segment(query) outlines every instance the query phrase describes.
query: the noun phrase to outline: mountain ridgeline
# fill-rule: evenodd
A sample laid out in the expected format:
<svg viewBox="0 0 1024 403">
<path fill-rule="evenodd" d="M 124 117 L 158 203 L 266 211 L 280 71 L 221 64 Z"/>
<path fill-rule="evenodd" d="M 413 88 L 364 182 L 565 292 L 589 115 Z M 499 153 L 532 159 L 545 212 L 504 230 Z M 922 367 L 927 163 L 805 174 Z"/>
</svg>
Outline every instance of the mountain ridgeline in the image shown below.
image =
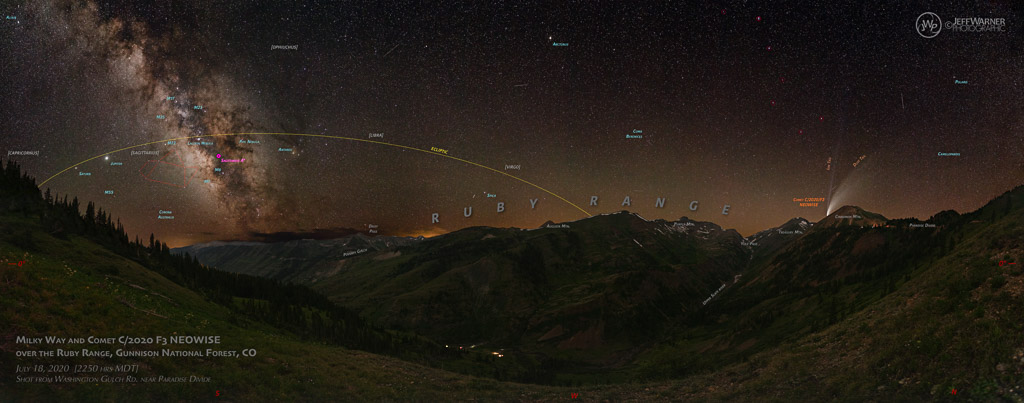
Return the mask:
<svg viewBox="0 0 1024 403">
<path fill-rule="evenodd" d="M 156 238 L 132 240 L 111 214 L 91 204 L 43 192 L 9 160 L 0 173 L 0 220 L 8 230 L 0 239 L 2 257 L 27 256 L 31 271 L 0 266 L 1 318 L 15 329 L 0 338 L 0 365 L 15 366 L 13 335 L 61 332 L 126 332 L 130 325 L 167 333 L 174 329 L 210 329 L 257 345 L 270 356 L 245 368 L 273 379 L 289 379 L 294 370 L 320 383 L 285 390 L 236 377 L 233 367 L 205 361 L 198 366 L 220 375 L 225 382 L 254 390 L 247 396 L 331 397 L 361 378 L 360 397 L 420 396 L 428 400 L 467 399 L 475 396 L 549 398 L 550 386 L 480 382 L 444 371 L 536 384 L 568 385 L 611 400 L 648 400 L 673 396 L 718 400 L 800 399 L 933 400 L 955 388 L 959 397 L 977 400 L 1022 399 L 1019 381 L 1024 375 L 1024 261 L 1024 185 L 1007 192 L 972 213 L 943 211 L 926 220 L 892 219 L 848 205 L 814 223 L 800 217 L 747 237 L 709 222 L 648 220 L 626 211 L 530 229 L 474 227 L 427 239 L 356 235 L 333 239 L 294 239 L 281 242 L 215 242 L 171 250 Z M 393 367 L 460 384 L 474 395 L 431 389 L 434 383 L 415 378 L 404 388 L 370 386 L 404 374 L 379 372 L 380 355 L 352 357 L 342 347 L 388 355 Z M 0 388 L 29 397 L 76 396 L 73 386 L 49 389 L 0 381 Z M 192 398 L 191 390 L 169 386 L 152 389 L 151 397 Z M 128 386 L 103 385 L 95 395 L 112 398 L 137 392 Z M 307 352 L 312 371 L 284 364 L 289 357 Z M 352 375 L 343 382 L 322 375 L 341 370 Z M 183 364 L 168 360 L 159 364 L 166 369 Z"/>
<path fill-rule="evenodd" d="M 336 268 L 324 262 L 340 262 L 347 258 L 372 251 L 379 251 L 410 244 L 421 239 L 400 237 L 369 236 L 357 233 L 350 236 L 334 239 L 301 239 L 278 242 L 212 242 L 192 245 L 171 250 L 177 254 L 186 254 L 194 256 L 206 265 L 233 272 L 249 274 L 292 283 L 311 283 L 332 273 Z"/>
<path fill-rule="evenodd" d="M 449 348 L 431 340 L 406 332 L 399 332 L 370 324 L 356 312 L 337 305 L 322 295 L 300 284 L 285 284 L 273 279 L 212 269 L 188 254 L 172 253 L 168 246 L 151 235 L 147 242 L 137 237 L 132 241 L 121 224 L 109 213 L 89 202 L 83 206 L 77 198 L 61 197 L 36 188 L 34 179 L 21 173 L 18 164 L 8 160 L 6 166 L 0 165 L 0 224 L 7 230 L 0 238 L 0 249 L 4 263 L 12 259 L 20 264 L 0 267 L 0 280 L 3 284 L 5 303 L 0 319 L 11 326 L 0 338 L 0 364 L 13 369 L 15 334 L 56 331 L 51 319 L 37 321 L 59 310 L 91 310 L 109 312 L 121 304 L 137 314 L 172 320 L 167 311 L 180 311 L 180 300 L 205 299 L 204 311 L 229 312 L 226 318 L 196 317 L 195 312 L 187 312 L 173 322 L 200 322 L 185 328 L 201 330 L 215 321 L 231 330 L 230 337 L 252 336 L 258 339 L 265 337 L 269 329 L 313 346 L 332 345 L 392 356 L 411 362 L 439 366 L 467 374 L 535 382 L 544 376 L 535 365 L 519 363 L 515 356 L 496 364 L 486 353 Z M 73 322 L 78 334 L 93 334 L 93 329 L 125 327 L 118 334 L 133 331 L 130 322 L 111 323 L 105 316 L 82 316 Z M 57 284 L 54 273 L 76 279 L 74 288 L 49 289 L 49 284 Z M 95 305 L 83 308 L 77 301 L 83 301 L 81 294 L 100 294 Z M 120 296 L 108 292 L 123 288 L 143 290 L 142 295 Z M 149 281 L 173 291 L 154 292 L 138 283 Z M 1 378 L 0 391 L 9 391 L 12 379 Z M 46 293 L 60 295 L 62 304 L 43 299 Z M 58 305 L 45 313 L 24 308 Z M 25 300 L 13 297 L 25 293 Z M 63 329 L 76 336 L 74 329 Z"/>
<path fill-rule="evenodd" d="M 695 222 L 684 218 L 676 222 L 648 221 L 636 215 L 624 212 L 529 230 L 476 227 L 425 240 L 379 238 L 389 243 L 405 245 L 383 249 L 366 247 L 357 255 L 344 256 L 356 248 L 346 246 L 357 242 L 366 245 L 362 235 L 328 242 L 307 240 L 275 244 L 247 244 L 201 245 L 181 249 L 225 270 L 247 273 L 257 269 L 269 277 L 306 284 L 384 327 L 408 330 L 448 344 L 479 345 L 491 349 L 508 349 L 539 358 L 548 367 L 557 367 L 572 360 L 579 367 L 617 365 L 629 362 L 641 346 L 658 341 L 655 336 L 681 318 L 697 314 L 710 292 L 733 280 L 750 258 L 739 234 L 710 223 Z M 287 262 L 266 273 L 267 264 L 248 265 L 252 262 Z M 600 355 L 592 354 L 593 349 L 608 351 Z"/>
<path fill-rule="evenodd" d="M 647 220 L 626 211 L 564 223 L 547 223 L 535 229 L 468 228 L 445 235 L 338 258 L 320 259 L 327 250 L 293 255 L 294 244 L 248 246 L 248 260 L 289 261 L 265 275 L 307 285 L 381 326 L 406 330 L 447 343 L 482 346 L 529 355 L 559 373 L 555 382 L 604 382 L 628 379 L 662 379 L 682 377 L 718 369 L 827 329 L 906 286 L 913 287 L 914 278 L 954 250 L 968 236 L 1018 209 L 1022 191 L 1019 187 L 969 215 L 946 210 L 927 220 L 891 219 L 853 206 L 844 206 L 816 223 L 800 218 L 746 237 L 711 223 L 689 220 Z M 242 261 L 233 261 L 215 247 L 205 246 L 199 256 L 217 256 L 218 268 L 244 273 L 253 270 Z"/>
</svg>

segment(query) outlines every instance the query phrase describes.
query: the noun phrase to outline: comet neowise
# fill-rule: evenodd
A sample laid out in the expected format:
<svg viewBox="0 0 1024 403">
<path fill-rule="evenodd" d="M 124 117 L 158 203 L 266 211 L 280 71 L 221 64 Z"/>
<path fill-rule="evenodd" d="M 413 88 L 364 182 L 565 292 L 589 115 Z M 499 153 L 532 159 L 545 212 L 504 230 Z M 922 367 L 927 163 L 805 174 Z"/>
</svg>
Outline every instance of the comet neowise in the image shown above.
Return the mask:
<svg viewBox="0 0 1024 403">
<path fill-rule="evenodd" d="M 712 221 L 746 235 L 799 216 L 814 220 L 847 203 L 892 217 L 927 217 L 946 209 L 969 211 L 1023 181 L 1024 168 L 1024 35 L 1020 34 L 1021 9 L 1000 3 L 926 10 L 908 4 L 871 6 L 850 2 L 783 12 L 732 2 L 710 5 L 491 3 L 411 4 L 252 1 L 231 3 L 38 0 L 1 6 L 3 145 L 8 154 L 39 180 L 72 166 L 43 187 L 94 202 L 121 219 L 129 233 L 157 236 L 175 246 L 216 239 L 259 239 L 269 233 L 375 228 L 389 235 L 436 234 L 476 225 L 528 227 L 585 217 L 573 203 L 593 214 L 629 209 L 649 219 L 688 217 Z M 1006 29 L 984 32 L 946 30 L 930 38 L 919 33 L 914 22 L 924 10 L 947 16 L 980 16 L 1006 19 Z M 551 192 L 460 160 L 373 143 L 307 136 L 263 135 L 213 136 L 249 132 L 293 133 L 366 139 L 424 150 L 445 149 L 449 156 L 505 172 Z M 146 175 L 180 175 L 184 187 L 148 180 Z M 173 151 L 177 164 L 146 165 Z M 794 199 L 828 199 L 811 207 Z"/>
</svg>

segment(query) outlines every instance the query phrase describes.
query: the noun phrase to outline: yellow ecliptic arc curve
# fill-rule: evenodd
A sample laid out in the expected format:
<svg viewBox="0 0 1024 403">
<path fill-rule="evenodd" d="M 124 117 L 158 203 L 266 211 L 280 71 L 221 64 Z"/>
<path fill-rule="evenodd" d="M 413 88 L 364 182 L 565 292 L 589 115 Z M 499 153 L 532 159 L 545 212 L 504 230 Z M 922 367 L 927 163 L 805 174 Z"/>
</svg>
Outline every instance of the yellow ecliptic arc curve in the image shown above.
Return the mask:
<svg viewBox="0 0 1024 403">
<path fill-rule="evenodd" d="M 316 137 L 356 141 L 377 144 L 411 150 L 447 158 L 489 170 L 524 183 L 549 194 L 572 206 L 587 215 L 592 217 L 590 213 L 575 204 L 560 196 L 542 187 L 521 178 L 487 166 L 463 159 L 432 151 L 403 145 L 371 140 L 347 137 L 316 134 L 288 133 L 226 133 L 197 136 L 192 136 L 159 140 L 135 145 L 122 148 L 98 155 L 70 166 L 58 172 L 37 185 L 41 188 L 44 184 L 63 173 L 77 166 L 107 155 L 134 148 L 171 141 L 187 140 L 192 138 L 215 137 L 242 135 L 274 135 Z"/>
</svg>

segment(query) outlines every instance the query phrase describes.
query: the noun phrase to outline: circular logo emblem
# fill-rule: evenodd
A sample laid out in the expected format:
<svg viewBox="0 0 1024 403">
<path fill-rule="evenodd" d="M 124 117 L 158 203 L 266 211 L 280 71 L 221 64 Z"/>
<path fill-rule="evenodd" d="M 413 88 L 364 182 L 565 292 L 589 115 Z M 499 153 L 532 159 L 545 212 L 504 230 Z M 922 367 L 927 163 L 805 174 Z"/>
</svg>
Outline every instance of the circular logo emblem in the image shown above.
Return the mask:
<svg viewBox="0 0 1024 403">
<path fill-rule="evenodd" d="M 941 32 L 942 24 L 940 17 L 936 14 L 931 12 L 925 12 L 917 18 L 915 26 L 917 33 L 924 38 L 932 38 L 936 36 Z"/>
</svg>

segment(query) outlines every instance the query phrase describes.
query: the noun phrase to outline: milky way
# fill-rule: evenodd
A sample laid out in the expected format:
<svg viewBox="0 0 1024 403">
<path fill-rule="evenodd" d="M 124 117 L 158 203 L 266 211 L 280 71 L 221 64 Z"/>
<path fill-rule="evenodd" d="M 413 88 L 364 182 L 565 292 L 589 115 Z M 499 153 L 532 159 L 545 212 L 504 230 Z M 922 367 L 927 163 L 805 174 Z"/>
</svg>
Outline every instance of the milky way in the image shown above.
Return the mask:
<svg viewBox="0 0 1024 403">
<path fill-rule="evenodd" d="M 64 71 L 88 71 L 82 84 L 101 89 L 92 96 L 83 96 L 83 106 L 95 114 L 103 114 L 110 100 L 122 116 L 118 126 L 134 128 L 133 133 L 112 134 L 116 140 L 101 142 L 109 149 L 137 143 L 208 134 L 271 131 L 280 127 L 281 118 L 266 113 L 259 104 L 248 100 L 250 95 L 240 87 L 213 50 L 196 46 L 188 35 L 177 29 L 159 35 L 148 31 L 146 24 L 129 15 L 101 19 L 96 4 L 37 2 L 24 8 L 25 21 L 38 27 L 41 40 L 36 45 L 52 47 L 40 64 L 55 59 L 60 62 L 50 67 Z M 242 230 L 262 230 L 259 217 L 265 214 L 272 215 L 282 209 L 275 198 L 266 196 L 272 190 L 273 176 L 264 168 L 248 165 L 218 173 L 214 173 L 218 153 L 233 159 L 259 159 L 260 150 L 287 144 L 278 139 L 264 139 L 265 147 L 255 148 L 229 137 L 209 137 L 212 147 L 177 148 L 174 155 L 185 165 L 198 167 L 195 177 L 217 177 L 208 187 L 192 187 L 191 198 L 217 208 Z M 100 98 L 97 103 L 89 105 L 87 99 Z"/>
<path fill-rule="evenodd" d="M 929 216 L 947 208 L 966 212 L 1024 181 L 1024 48 L 1018 24 L 1024 17 L 1019 7 L 988 2 L 954 7 L 849 3 L 783 8 L 725 3 L 714 5 L 583 4 L 579 5 L 456 3 L 433 4 L 240 2 L 216 4 L 188 0 L 165 4 L 45 0 L 4 6 L 2 67 L 3 149 L 40 152 L 15 158 L 39 180 L 75 166 L 44 185 L 59 193 L 95 201 L 122 219 L 130 233 L 146 236 L 151 232 L 175 245 L 218 239 L 261 239 L 266 233 L 365 230 L 371 225 L 388 235 L 435 234 L 475 225 L 534 227 L 546 221 L 571 221 L 585 216 L 570 202 L 594 214 L 629 209 L 649 218 L 709 220 L 747 235 L 799 216 L 814 220 L 847 203 L 892 217 Z M 928 10 L 942 16 L 1004 18 L 1008 25 L 1000 32 L 945 32 L 927 39 L 914 30 L 917 17 Z M 161 156 L 191 167 L 179 187 L 139 173 Z M 274 135 L 213 136 L 241 132 L 299 133 L 373 140 L 428 150 L 434 147 L 473 164 L 398 147 L 327 138 Z M 534 187 L 474 165 L 496 168 L 564 197 L 568 203 Z M 157 142 L 77 165 L 80 161 L 131 145 Z M 827 199 L 813 207 L 797 199 Z M 169 146 L 165 140 L 192 137 Z"/>
</svg>

